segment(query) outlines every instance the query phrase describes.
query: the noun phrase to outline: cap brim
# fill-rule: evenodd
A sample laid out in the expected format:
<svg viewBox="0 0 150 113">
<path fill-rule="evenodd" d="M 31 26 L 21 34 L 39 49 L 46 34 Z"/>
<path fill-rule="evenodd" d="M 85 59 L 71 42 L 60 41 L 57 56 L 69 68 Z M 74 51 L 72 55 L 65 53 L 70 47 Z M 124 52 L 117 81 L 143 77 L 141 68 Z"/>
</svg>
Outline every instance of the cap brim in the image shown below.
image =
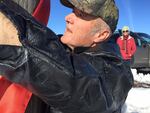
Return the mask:
<svg viewBox="0 0 150 113">
<path fill-rule="evenodd" d="M 67 0 L 60 0 L 60 1 L 63 5 L 67 7 L 71 8 L 75 7 Z"/>
</svg>

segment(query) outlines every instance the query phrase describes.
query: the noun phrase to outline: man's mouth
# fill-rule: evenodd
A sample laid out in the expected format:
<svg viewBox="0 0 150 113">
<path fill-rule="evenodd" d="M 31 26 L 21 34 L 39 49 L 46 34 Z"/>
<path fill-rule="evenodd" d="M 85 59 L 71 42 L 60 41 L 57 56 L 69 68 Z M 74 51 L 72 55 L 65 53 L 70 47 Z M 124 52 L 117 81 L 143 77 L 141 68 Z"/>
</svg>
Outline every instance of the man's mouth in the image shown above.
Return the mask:
<svg viewBox="0 0 150 113">
<path fill-rule="evenodd" d="M 72 32 L 67 26 L 66 31 L 71 33 L 72 33 Z"/>
</svg>

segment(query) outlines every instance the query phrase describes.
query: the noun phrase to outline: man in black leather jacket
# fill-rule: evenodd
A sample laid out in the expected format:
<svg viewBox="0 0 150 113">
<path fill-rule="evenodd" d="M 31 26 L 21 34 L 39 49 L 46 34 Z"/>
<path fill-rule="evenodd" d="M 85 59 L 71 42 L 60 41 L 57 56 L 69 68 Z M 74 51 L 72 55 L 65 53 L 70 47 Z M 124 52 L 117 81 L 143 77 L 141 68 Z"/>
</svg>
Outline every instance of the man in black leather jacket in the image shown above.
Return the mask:
<svg viewBox="0 0 150 113">
<path fill-rule="evenodd" d="M 115 30 L 118 19 L 118 10 L 113 0 L 81 0 L 83 1 L 75 0 L 61 0 L 62 4 L 73 9 L 73 12 L 66 16 L 66 30 L 63 36 L 59 39 L 51 30 L 40 24 L 30 15 L 20 7 L 16 7 L 16 4 L 9 1 L 10 0 L 5 0 L 0 2 L 0 12 L 11 21 L 15 31 L 17 31 L 17 35 L 19 40 L 17 44 L 7 43 L 1 43 L 0 50 L 0 74 L 4 76 L 11 81 L 19 84 L 31 91 L 49 105 L 51 106 L 51 112 L 76 113 L 121 113 L 121 108 L 125 101 L 129 90 L 131 89 L 133 83 L 133 79 L 130 67 L 124 64 L 118 51 L 116 44 L 106 41 Z"/>
</svg>

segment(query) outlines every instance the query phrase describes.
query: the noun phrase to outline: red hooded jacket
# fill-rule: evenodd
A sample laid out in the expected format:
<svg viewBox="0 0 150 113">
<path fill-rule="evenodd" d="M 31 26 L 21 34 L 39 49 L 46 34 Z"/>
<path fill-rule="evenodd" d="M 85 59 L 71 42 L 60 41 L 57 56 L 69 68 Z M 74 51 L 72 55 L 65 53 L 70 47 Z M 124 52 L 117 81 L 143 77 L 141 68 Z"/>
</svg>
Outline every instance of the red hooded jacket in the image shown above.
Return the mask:
<svg viewBox="0 0 150 113">
<path fill-rule="evenodd" d="M 0 76 L 0 87 L 1 85 L 0 90 L 0 113 L 24 113 L 27 107 L 29 101 L 31 97 L 32 93 L 21 86 L 10 82 L 4 78 Z M 49 17 L 50 9 L 50 0 L 40 0 L 32 15 L 40 22 L 45 25 L 47 25 Z"/>
<path fill-rule="evenodd" d="M 134 38 L 129 35 L 126 39 L 122 36 L 117 39 L 117 44 L 119 45 L 121 54 L 124 60 L 130 60 L 136 51 L 136 46 Z"/>
</svg>

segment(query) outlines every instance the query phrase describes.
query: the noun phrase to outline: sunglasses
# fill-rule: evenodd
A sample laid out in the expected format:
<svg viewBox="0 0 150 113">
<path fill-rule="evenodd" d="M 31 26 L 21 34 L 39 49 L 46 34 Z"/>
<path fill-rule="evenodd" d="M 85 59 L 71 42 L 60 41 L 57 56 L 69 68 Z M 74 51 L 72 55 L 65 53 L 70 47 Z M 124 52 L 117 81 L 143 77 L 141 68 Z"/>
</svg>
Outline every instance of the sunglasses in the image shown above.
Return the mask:
<svg viewBox="0 0 150 113">
<path fill-rule="evenodd" d="M 125 31 L 123 31 L 123 33 L 128 32 L 130 31 L 127 30 Z"/>
</svg>

